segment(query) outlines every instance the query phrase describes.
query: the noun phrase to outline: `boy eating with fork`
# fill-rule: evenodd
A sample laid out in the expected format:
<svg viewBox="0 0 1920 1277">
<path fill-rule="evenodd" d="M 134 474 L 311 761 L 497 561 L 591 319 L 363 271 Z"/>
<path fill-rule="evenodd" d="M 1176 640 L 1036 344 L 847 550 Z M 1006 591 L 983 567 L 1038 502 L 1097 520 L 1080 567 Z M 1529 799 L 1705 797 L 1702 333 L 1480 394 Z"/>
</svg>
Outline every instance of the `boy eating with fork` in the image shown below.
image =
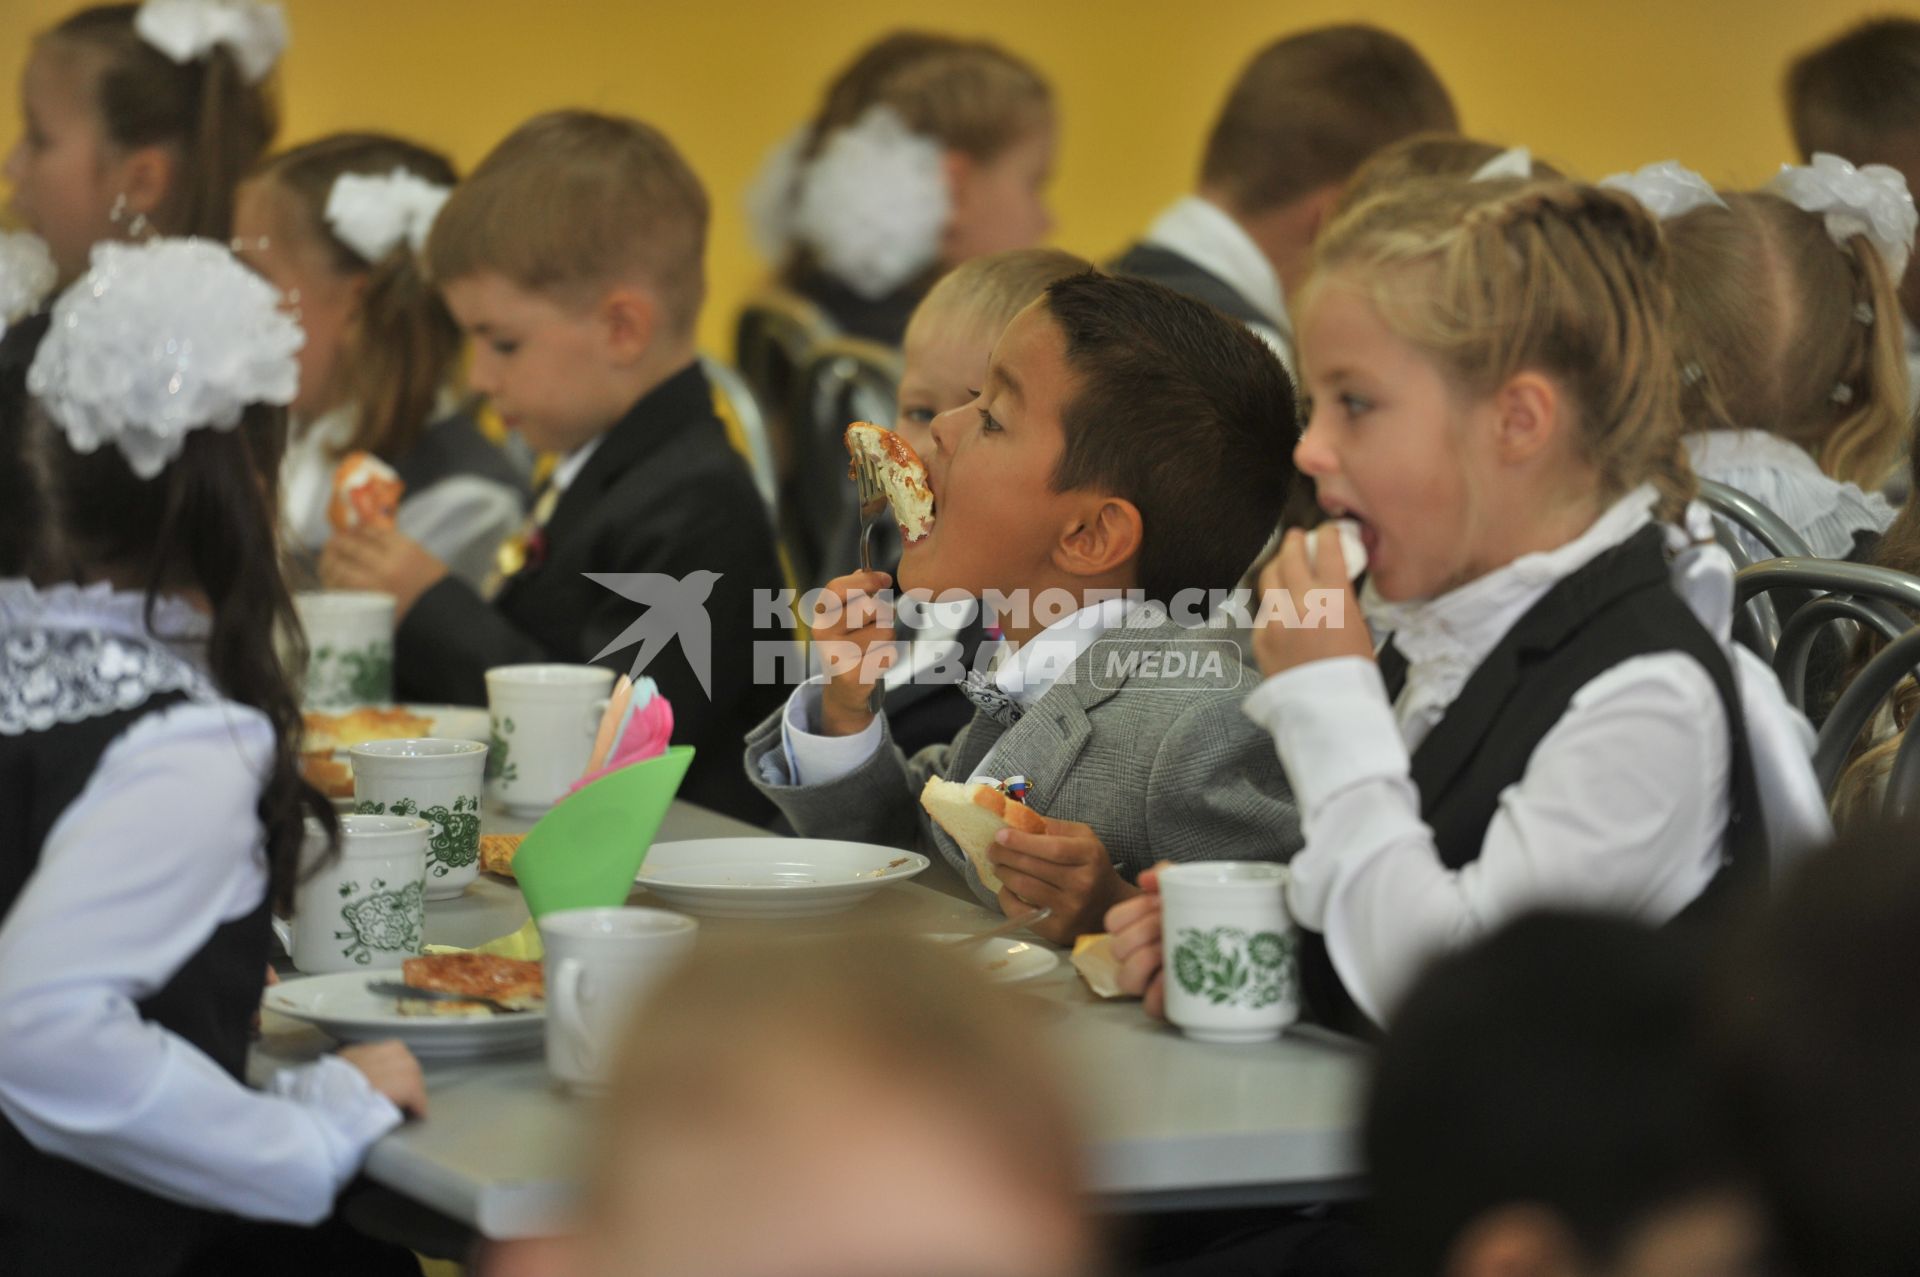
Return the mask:
<svg viewBox="0 0 1920 1277">
<path fill-rule="evenodd" d="M 801 834 L 933 847 L 983 897 L 1013 917 L 1046 906 L 1053 915 L 1034 930 L 1057 942 L 1097 929 L 1105 908 L 1136 893 L 1135 877 L 1158 860 L 1287 859 L 1301 844 L 1296 810 L 1274 754 L 1238 710 L 1249 676 L 1225 630 L 1196 628 L 1196 599 L 1229 592 L 1276 524 L 1289 482 L 1296 426 L 1291 385 L 1260 340 L 1210 308 L 1146 281 L 1087 273 L 1058 281 L 1014 319 L 996 345 L 983 390 L 973 401 L 936 417 L 927 478 L 935 500 L 932 531 L 904 549 L 899 583 L 914 592 L 979 596 L 1000 611 L 1005 640 L 965 682 L 976 713 L 953 740 L 906 757 L 868 702 L 893 637 L 882 572 L 856 572 L 830 582 L 815 639 L 824 642 L 828 668 L 747 737 L 748 773 Z M 1045 831 L 1002 830 L 987 856 L 1003 886 L 989 892 L 957 842 L 920 810 L 915 797 L 930 776 L 955 781 L 1019 780 Z"/>
</svg>

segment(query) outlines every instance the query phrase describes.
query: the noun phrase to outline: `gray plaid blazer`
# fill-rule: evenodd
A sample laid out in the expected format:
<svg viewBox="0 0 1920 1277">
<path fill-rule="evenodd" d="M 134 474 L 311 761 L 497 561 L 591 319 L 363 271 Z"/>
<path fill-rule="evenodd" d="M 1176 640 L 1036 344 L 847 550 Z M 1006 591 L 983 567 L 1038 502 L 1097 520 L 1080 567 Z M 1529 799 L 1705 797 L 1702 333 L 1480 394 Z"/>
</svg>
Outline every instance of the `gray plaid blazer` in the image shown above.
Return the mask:
<svg viewBox="0 0 1920 1277">
<path fill-rule="evenodd" d="M 780 739 L 783 708 L 747 735 L 746 766 L 750 780 L 780 808 L 799 835 L 853 840 L 939 853 L 985 902 L 996 903 L 971 870 L 965 854 L 920 808 L 917 797 L 928 776 L 965 781 L 992 749 L 995 776 L 1025 775 L 1033 784 L 1028 804 L 1045 816 L 1090 824 L 1128 881 L 1157 862 L 1223 859 L 1286 860 L 1303 845 L 1298 814 L 1270 736 L 1243 715 L 1240 704 L 1259 676 L 1240 662 L 1237 646 L 1225 630 L 1189 630 L 1159 615 L 1106 632 L 1010 729 L 979 712 L 949 745 L 930 746 L 908 759 L 883 728 L 882 746 L 855 771 L 825 784 L 796 786 Z M 1199 677 L 1166 673 L 1183 656 L 1189 669 L 1214 657 Z"/>
</svg>

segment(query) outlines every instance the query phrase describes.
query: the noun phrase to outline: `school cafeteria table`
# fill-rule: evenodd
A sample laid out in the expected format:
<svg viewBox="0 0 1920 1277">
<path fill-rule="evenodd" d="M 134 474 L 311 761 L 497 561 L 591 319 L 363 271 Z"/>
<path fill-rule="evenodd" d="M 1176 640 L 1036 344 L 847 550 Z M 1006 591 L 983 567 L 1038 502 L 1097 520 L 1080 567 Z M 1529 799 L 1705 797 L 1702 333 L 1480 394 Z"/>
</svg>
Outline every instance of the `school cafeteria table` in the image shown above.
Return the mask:
<svg viewBox="0 0 1920 1277">
<path fill-rule="evenodd" d="M 1354 1044 L 1307 1030 L 1265 1045 L 1233 1046 L 1196 1043 L 1146 1018 L 1134 1000 L 1104 1002 L 1092 996 L 1064 958 L 1053 972 L 1013 987 L 1040 1000 L 1057 1029 L 1057 1042 L 1084 1103 L 1095 1188 L 1115 1211 L 1179 1210 L 1348 1199 L 1361 1190 L 1357 1129 L 1366 1054 Z M 537 1053 L 508 1059 L 426 1063 L 430 1116 L 401 1128 L 374 1145 L 365 1169 L 369 1180 L 496 1240 L 551 1232 L 572 1197 L 575 1153 L 584 1135 L 590 1104 L 558 1089 Z M 919 932 L 983 931 L 1001 919 L 970 901 L 912 882 L 890 886 L 844 915 L 795 921 L 701 919 L 701 943 L 724 943 L 775 930 L 788 935 L 854 925 L 904 926 Z M 428 905 L 428 942 L 471 946 L 515 929 L 527 915 L 515 888 L 484 876 L 461 899 Z M 254 1060 L 255 1074 L 316 1055 L 330 1044 L 317 1030 L 268 1012 Z M 677 802 L 658 839 L 766 836 L 765 832 L 691 805 Z M 488 831 L 509 833 L 527 828 L 501 812 L 489 812 Z M 991 1095 L 954 1096 L 955 1104 L 979 1104 L 983 1121 L 991 1120 Z"/>
</svg>

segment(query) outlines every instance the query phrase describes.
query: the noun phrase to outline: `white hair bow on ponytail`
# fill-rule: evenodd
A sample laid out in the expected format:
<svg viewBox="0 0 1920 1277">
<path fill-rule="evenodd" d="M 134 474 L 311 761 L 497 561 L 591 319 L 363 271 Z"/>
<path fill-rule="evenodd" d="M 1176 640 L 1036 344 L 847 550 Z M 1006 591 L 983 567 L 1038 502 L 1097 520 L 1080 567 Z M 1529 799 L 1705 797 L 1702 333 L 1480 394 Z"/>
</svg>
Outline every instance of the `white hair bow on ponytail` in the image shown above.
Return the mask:
<svg viewBox="0 0 1920 1277">
<path fill-rule="evenodd" d="M 93 248 L 90 271 L 55 302 L 51 326 L 28 371 L 28 389 L 78 453 L 91 453 L 107 443 L 117 446 L 140 478 L 156 478 L 181 451 L 187 434 L 198 428 L 233 429 L 250 403 L 290 404 L 299 383 L 296 354 L 305 341 L 298 323 L 280 309 L 278 293 L 263 278 L 241 265 L 225 247 L 206 239 L 160 239 L 138 244 L 104 241 Z"/>
<path fill-rule="evenodd" d="M 1524 146 L 1515 146 L 1507 149 L 1482 164 L 1472 175 L 1470 180 L 1479 181 L 1506 178 L 1530 179 L 1533 175 L 1533 158 L 1530 149 Z"/>
<path fill-rule="evenodd" d="M 763 250 L 799 245 L 811 250 L 822 269 L 864 298 L 877 301 L 934 265 L 952 207 L 944 170 L 945 147 L 939 140 L 912 131 L 898 112 L 885 104 L 873 106 L 854 123 L 831 132 L 811 160 L 800 162 L 798 139 L 789 138 L 774 149 L 750 192 L 750 214 Z"/>
<path fill-rule="evenodd" d="M 206 58 L 215 47 L 224 46 L 231 52 L 248 83 L 262 81 L 272 70 L 287 47 L 289 36 L 284 12 L 278 3 L 259 3 L 254 0 L 144 0 L 135 17 L 135 31 L 147 43 L 180 64 Z"/>
<path fill-rule="evenodd" d="M 1809 166 L 1784 166 L 1767 188 L 1809 213 L 1822 215 L 1830 237 L 1841 246 L 1855 235 L 1864 235 L 1880 254 L 1894 283 L 1898 284 L 1909 260 L 1920 215 L 1902 174 L 1890 166 L 1874 164 L 1858 168 L 1835 154 L 1815 153 Z"/>
<path fill-rule="evenodd" d="M 0 338 L 10 326 L 35 311 L 57 283 L 57 268 L 46 243 L 30 233 L 0 233 Z"/>
<path fill-rule="evenodd" d="M 324 215 L 333 233 L 369 263 L 378 262 L 405 242 L 416 254 L 424 250 L 433 223 L 451 193 L 450 188 L 434 184 L 399 166 L 387 175 L 346 173 L 336 179 L 330 191 Z"/>
<path fill-rule="evenodd" d="M 1617 190 L 1632 197 L 1657 219 L 1663 221 L 1678 217 L 1701 207 L 1727 207 L 1725 201 L 1705 178 L 1675 161 L 1670 160 L 1648 164 L 1632 172 L 1612 175 L 1601 180 L 1598 185 L 1603 188 Z"/>
</svg>

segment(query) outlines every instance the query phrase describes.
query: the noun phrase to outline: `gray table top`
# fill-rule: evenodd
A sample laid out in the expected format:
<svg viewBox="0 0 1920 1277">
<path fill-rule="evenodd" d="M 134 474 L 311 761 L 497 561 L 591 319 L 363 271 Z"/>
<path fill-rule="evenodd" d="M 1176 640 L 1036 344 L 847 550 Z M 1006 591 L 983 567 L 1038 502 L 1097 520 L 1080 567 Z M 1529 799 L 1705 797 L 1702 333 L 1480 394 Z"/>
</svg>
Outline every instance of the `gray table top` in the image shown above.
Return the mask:
<svg viewBox="0 0 1920 1277">
<path fill-rule="evenodd" d="M 1312 1201 L 1353 1195 L 1360 1172 L 1357 1126 L 1367 1055 L 1354 1045 L 1306 1030 L 1265 1045 L 1235 1046 L 1198 1043 L 1147 1019 L 1132 1000 L 1101 1001 L 1064 961 L 1052 972 L 1017 987 L 1055 1010 L 1056 1042 L 1080 1096 L 1094 1188 L 1115 1208 L 1140 1209 Z M 559 1089 L 536 1054 L 505 1060 L 426 1063 L 430 1116 L 397 1130 L 373 1146 L 364 1170 L 372 1180 L 497 1239 L 543 1235 L 562 1221 L 576 1183 L 575 1160 L 592 1104 Z M 777 930 L 790 936 L 857 923 L 925 932 L 984 930 L 1001 919 L 971 901 L 911 881 L 886 888 L 845 916 L 788 921 L 702 919 L 702 944 Z M 527 914 L 513 886 L 484 876 L 460 899 L 429 904 L 429 942 L 472 946 L 515 929 Z M 254 1061 L 255 1075 L 317 1055 L 331 1044 L 317 1029 L 268 1013 Z M 764 832 L 687 804 L 675 804 L 659 840 L 752 836 Z M 526 827 L 501 813 L 488 813 L 488 829 L 504 833 Z"/>
</svg>

